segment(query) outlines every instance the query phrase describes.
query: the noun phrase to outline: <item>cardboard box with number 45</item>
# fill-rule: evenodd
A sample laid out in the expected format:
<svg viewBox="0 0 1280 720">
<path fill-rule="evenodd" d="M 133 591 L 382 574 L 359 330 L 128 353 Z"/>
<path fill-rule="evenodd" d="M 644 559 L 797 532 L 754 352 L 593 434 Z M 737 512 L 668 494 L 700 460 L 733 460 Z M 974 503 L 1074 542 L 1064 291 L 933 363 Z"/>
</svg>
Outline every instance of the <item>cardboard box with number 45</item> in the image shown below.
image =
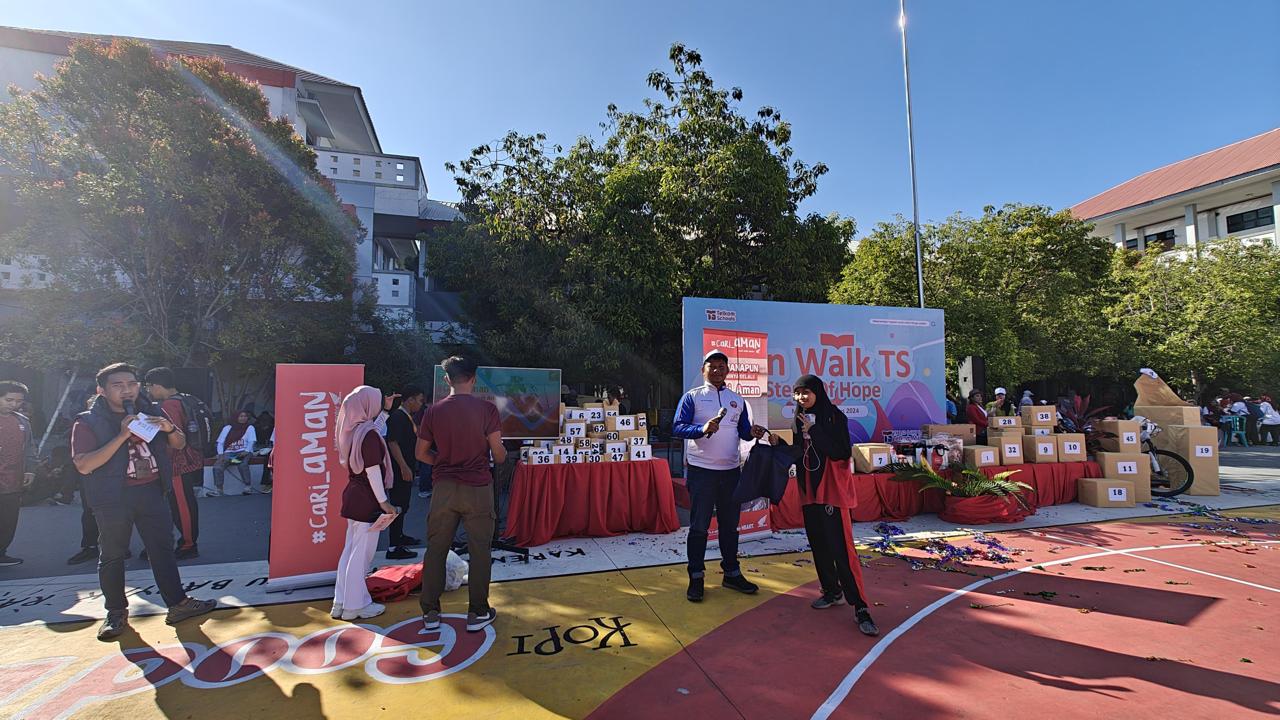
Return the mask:
<svg viewBox="0 0 1280 720">
<path fill-rule="evenodd" d="M 1123 420 L 1105 420 L 1098 423 L 1097 429 L 1103 433 L 1111 435 L 1101 439 L 1100 444 L 1103 450 L 1110 452 L 1129 453 L 1136 453 L 1141 452 L 1139 424 L 1135 421 Z"/>
</svg>

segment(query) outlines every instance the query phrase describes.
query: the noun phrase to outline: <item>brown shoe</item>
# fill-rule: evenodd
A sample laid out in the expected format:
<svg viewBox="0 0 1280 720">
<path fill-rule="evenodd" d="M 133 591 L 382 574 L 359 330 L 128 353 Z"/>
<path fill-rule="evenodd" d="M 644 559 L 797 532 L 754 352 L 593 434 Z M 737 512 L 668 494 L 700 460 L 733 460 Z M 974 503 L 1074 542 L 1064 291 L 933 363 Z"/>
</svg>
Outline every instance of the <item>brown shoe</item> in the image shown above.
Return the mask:
<svg viewBox="0 0 1280 720">
<path fill-rule="evenodd" d="M 128 610 L 119 610 L 117 611 L 109 611 L 105 620 L 97 634 L 97 639 L 101 641 L 109 641 L 121 635 L 128 626 Z"/>
<path fill-rule="evenodd" d="M 179 603 L 169 609 L 166 619 L 166 624 L 173 625 L 188 619 L 209 613 L 217 607 L 217 600 L 200 600 L 190 597 L 186 597 Z"/>
</svg>

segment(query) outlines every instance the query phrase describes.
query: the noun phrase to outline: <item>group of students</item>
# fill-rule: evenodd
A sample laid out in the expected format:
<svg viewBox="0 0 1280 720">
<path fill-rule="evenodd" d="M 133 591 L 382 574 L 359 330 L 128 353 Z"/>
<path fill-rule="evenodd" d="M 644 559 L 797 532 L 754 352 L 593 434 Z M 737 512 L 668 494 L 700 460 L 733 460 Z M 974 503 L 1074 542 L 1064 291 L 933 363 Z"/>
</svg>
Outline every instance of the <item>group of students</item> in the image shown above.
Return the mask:
<svg viewBox="0 0 1280 720">
<path fill-rule="evenodd" d="M 1268 394 L 1262 394 L 1256 398 L 1225 390 L 1217 397 L 1209 398 L 1202 404 L 1201 412 L 1206 424 L 1218 427 L 1225 439 L 1230 430 L 1229 425 L 1233 418 L 1240 418 L 1244 421 L 1248 442 L 1255 444 L 1280 445 L 1280 411 L 1276 407 L 1273 398 Z"/>
</svg>

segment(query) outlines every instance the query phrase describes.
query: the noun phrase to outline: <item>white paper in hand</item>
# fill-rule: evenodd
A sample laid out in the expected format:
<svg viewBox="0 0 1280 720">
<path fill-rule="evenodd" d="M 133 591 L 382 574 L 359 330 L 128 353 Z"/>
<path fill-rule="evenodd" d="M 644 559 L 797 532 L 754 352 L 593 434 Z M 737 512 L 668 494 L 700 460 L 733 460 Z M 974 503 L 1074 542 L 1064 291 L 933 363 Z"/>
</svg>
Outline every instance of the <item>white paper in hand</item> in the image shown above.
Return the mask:
<svg viewBox="0 0 1280 720">
<path fill-rule="evenodd" d="M 159 425 L 147 422 L 147 416 L 143 414 L 139 413 L 137 417 L 129 426 L 130 431 L 145 442 L 151 442 L 159 432 Z"/>
<path fill-rule="evenodd" d="M 390 526 L 399 513 L 383 513 L 371 526 L 369 532 L 378 533 Z"/>
</svg>

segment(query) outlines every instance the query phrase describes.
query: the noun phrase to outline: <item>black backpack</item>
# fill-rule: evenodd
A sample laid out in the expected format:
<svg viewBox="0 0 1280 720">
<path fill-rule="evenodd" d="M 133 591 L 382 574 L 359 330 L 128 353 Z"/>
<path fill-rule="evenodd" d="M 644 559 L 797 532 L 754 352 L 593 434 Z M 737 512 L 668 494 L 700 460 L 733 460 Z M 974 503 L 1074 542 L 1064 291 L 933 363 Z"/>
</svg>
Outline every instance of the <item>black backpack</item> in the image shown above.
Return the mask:
<svg viewBox="0 0 1280 720">
<path fill-rule="evenodd" d="M 206 403 L 198 397 L 184 393 L 177 393 L 174 397 L 181 402 L 187 425 L 183 428 L 189 444 L 201 453 L 201 457 L 208 458 L 216 455 L 216 445 L 213 433 L 213 415 Z"/>
</svg>

